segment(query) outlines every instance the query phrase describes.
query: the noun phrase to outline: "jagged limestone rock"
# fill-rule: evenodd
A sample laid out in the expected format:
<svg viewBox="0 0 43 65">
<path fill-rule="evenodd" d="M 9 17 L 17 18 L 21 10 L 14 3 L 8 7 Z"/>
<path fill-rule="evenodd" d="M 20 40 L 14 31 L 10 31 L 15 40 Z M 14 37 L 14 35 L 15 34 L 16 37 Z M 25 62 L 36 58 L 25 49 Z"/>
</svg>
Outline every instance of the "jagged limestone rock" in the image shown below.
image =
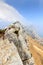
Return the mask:
<svg viewBox="0 0 43 65">
<path fill-rule="evenodd" d="M 14 44 L 14 46 L 15 44 L 18 50 L 18 52 L 24 65 L 34 65 L 34 62 L 30 62 L 32 61 L 30 60 L 32 57 L 28 47 L 28 44 L 26 38 L 27 35 L 24 30 L 21 24 L 20 25 L 18 21 L 17 23 L 15 23 L 8 27 L 5 33 L 5 38 L 8 38 L 10 42 L 13 42 Z"/>
<path fill-rule="evenodd" d="M 0 40 L 0 65 L 23 65 L 22 61 L 21 60 L 18 52 L 16 47 L 13 43 L 13 42 L 10 43 L 8 39 L 3 39 L 5 40 L 1 39 Z"/>
</svg>

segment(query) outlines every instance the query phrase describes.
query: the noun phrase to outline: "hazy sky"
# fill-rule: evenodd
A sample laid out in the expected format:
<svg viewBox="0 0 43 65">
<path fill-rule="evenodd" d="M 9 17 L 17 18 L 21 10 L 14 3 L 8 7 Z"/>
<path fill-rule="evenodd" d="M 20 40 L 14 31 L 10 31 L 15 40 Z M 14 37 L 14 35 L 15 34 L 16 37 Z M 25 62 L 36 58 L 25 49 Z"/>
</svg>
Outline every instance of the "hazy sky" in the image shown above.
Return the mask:
<svg viewBox="0 0 43 65">
<path fill-rule="evenodd" d="M 12 6 L 17 9 L 20 14 L 28 20 L 28 22 L 25 22 L 29 24 L 30 23 L 36 27 L 39 34 L 42 35 L 43 35 L 43 0 L 5 0 L 6 3 Z M 1 24 L 1 23 L 0 22 L 0 24 Z"/>
</svg>

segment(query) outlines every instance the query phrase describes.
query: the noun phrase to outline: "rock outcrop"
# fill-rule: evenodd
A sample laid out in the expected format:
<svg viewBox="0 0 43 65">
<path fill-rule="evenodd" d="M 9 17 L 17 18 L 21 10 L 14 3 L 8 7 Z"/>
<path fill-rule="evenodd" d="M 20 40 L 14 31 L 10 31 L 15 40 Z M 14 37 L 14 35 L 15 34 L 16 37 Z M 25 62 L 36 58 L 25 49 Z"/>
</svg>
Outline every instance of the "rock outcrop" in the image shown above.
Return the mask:
<svg viewBox="0 0 43 65">
<path fill-rule="evenodd" d="M 13 43 L 14 42 L 11 42 L 7 39 L 2 40 L 1 38 L 0 41 L 0 65 L 23 65 L 23 64 L 18 53 L 18 51 L 16 47 Z"/>
<path fill-rule="evenodd" d="M 11 25 L 6 29 L 5 30 L 2 36 L 1 38 L 0 36 L 0 65 L 36 65 L 35 62 L 36 58 L 35 60 L 33 56 L 35 55 L 32 55 L 30 47 L 31 41 L 32 40 L 29 40 L 30 37 L 31 38 L 27 33 L 23 26 L 18 22 L 16 22 Z M 27 39 L 28 36 L 29 38 Z M 33 42 L 32 44 L 34 44 Z M 30 42 L 29 43 L 29 41 L 30 41 Z M 34 50 L 33 49 L 33 51 L 34 51 Z"/>
<path fill-rule="evenodd" d="M 26 35 L 25 31 L 22 26 L 19 22 L 17 22 L 8 27 L 5 33 L 5 37 L 9 39 L 9 41 L 14 43 L 14 44 L 17 48 L 22 61 L 24 65 L 32 65 L 30 64 L 34 65 L 34 59 L 33 61 L 29 60 L 32 59 L 31 53 L 30 53 L 29 49 L 26 38 L 27 34 Z"/>
</svg>

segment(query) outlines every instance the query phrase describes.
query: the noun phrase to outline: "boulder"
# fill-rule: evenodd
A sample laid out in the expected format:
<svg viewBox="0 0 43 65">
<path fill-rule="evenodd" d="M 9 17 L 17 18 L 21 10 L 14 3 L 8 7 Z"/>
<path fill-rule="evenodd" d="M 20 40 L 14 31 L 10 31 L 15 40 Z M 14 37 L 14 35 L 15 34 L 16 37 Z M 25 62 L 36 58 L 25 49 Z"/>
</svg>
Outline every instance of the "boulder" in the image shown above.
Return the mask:
<svg viewBox="0 0 43 65">
<path fill-rule="evenodd" d="M 28 60 L 31 59 L 32 56 L 31 55 L 26 38 L 27 35 L 22 25 L 19 22 L 17 22 L 13 24 L 7 28 L 5 33 L 5 38 L 8 38 L 10 42 L 13 42 L 15 46 L 17 47 L 18 50 L 18 53 L 19 53 L 20 57 L 24 65 L 28 65 L 32 63 L 32 65 L 34 65 L 34 62 L 31 62 L 31 60 Z M 30 63 L 31 62 L 31 63 Z"/>
</svg>

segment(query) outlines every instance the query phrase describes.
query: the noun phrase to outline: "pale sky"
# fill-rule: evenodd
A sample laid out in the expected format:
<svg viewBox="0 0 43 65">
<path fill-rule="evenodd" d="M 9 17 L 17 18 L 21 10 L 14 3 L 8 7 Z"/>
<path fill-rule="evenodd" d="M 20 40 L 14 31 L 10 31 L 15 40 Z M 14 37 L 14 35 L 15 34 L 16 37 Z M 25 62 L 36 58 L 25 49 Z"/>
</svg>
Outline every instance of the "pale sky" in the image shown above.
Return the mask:
<svg viewBox="0 0 43 65">
<path fill-rule="evenodd" d="M 10 24 L 10 20 L 11 22 L 15 20 L 19 20 L 20 19 L 21 20 L 24 17 L 27 21 L 24 22 L 25 23 L 25 25 L 29 25 L 30 24 L 32 24 L 34 26 L 39 34 L 39 35 L 43 36 L 43 0 L 0 0 L 0 28 L 4 27 Z M 18 11 L 16 13 L 18 13 L 16 16 L 15 11 Z M 3 4 L 1 4 L 1 1 L 4 3 L 4 5 Z M 6 5 L 6 8 L 5 5 Z M 9 6 L 9 5 L 11 5 Z M 16 17 L 18 17 L 16 18 Z M 14 10 L 15 10 L 15 11 Z M 18 12 L 19 12 L 19 13 Z M 19 18 L 20 17 L 20 18 Z M 18 18 L 18 19 L 17 19 Z"/>
</svg>

